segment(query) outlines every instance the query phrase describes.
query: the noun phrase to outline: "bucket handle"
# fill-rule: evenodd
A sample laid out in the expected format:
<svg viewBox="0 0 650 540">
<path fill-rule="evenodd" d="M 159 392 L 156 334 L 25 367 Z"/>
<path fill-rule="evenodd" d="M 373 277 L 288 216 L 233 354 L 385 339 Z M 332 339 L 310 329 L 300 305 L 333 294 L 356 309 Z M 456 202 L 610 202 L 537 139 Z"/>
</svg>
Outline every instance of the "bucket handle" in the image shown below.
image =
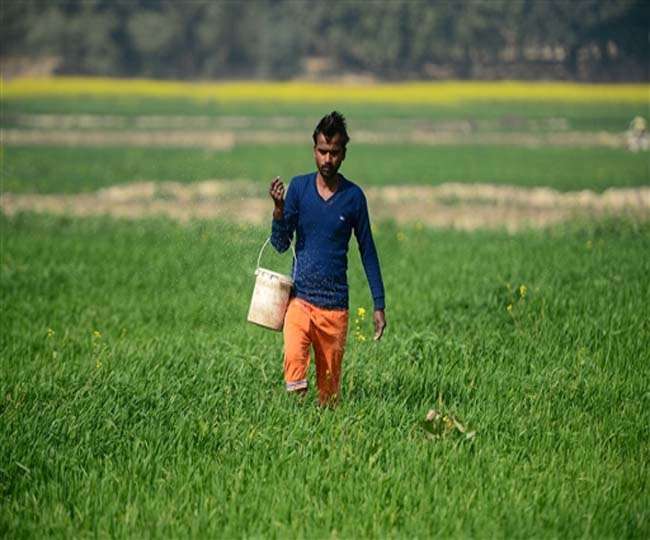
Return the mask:
<svg viewBox="0 0 650 540">
<path fill-rule="evenodd" d="M 260 268 L 260 263 L 262 255 L 263 252 L 269 242 L 271 238 L 272 237 L 268 237 L 264 243 L 259 253 L 257 263 L 257 268 Z M 293 254 L 294 268 L 293 277 L 295 278 L 296 255 L 296 254 L 293 242 L 290 245 Z"/>
</svg>

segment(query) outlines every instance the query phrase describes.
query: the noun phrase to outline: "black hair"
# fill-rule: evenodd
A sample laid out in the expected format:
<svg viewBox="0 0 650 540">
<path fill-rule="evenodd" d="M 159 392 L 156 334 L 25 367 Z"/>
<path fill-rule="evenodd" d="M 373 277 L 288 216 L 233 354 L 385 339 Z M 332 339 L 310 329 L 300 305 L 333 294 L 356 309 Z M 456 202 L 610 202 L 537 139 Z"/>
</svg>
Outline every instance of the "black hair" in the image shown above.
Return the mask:
<svg viewBox="0 0 650 540">
<path fill-rule="evenodd" d="M 338 133 L 341 137 L 341 143 L 344 150 L 350 139 L 347 133 L 346 125 L 346 121 L 343 115 L 336 111 L 334 111 L 322 118 L 316 127 L 313 133 L 313 138 L 314 144 L 317 144 L 317 138 L 319 133 L 323 134 L 328 141 Z"/>
</svg>

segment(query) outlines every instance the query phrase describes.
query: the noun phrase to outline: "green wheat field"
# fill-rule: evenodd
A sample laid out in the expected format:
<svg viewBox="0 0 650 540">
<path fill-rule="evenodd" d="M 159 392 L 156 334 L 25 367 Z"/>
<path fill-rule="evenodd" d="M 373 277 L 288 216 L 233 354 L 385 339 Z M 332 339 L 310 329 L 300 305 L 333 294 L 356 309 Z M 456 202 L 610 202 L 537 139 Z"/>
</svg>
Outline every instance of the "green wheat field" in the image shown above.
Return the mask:
<svg viewBox="0 0 650 540">
<path fill-rule="evenodd" d="M 180 224 L 162 217 L 129 221 L 97 216 L 84 218 L 28 213 L 1 216 L 0 436 L 0 536 L 11 538 L 55 537 L 206 538 L 648 538 L 650 534 L 650 222 L 629 217 L 574 221 L 510 234 L 501 230 L 465 232 L 379 222 L 373 225 L 387 293 L 387 331 L 381 343 L 373 343 L 371 317 L 357 317 L 358 307 L 371 312 L 371 300 L 354 238 L 350 250 L 351 319 L 366 341 L 349 336 L 339 408 L 318 409 L 313 386 L 304 404 L 283 392 L 281 335 L 245 323 L 258 251 L 270 228 L 208 220 Z M 355 121 L 371 130 L 379 121 L 428 115 L 447 118 L 497 118 L 504 110 L 485 105 L 460 110 L 353 106 L 347 112 L 352 141 L 342 172 L 363 186 L 479 182 L 552 187 L 560 191 L 649 186 L 648 155 L 614 148 L 378 145 L 354 144 Z M 310 127 L 305 127 L 305 145 L 281 142 L 240 145 L 222 153 L 188 148 L 68 147 L 61 145 L 3 145 L 1 191 L 13 193 L 78 193 L 141 180 L 249 179 L 263 186 L 277 173 L 285 177 L 311 170 Z M 3 102 L 3 127 L 13 127 L 16 118 L 43 114 L 138 115 L 137 102 L 35 98 Z M 517 104 L 523 119 L 565 116 L 571 130 L 591 130 L 601 118 L 606 131 L 623 131 L 642 107 Z M 422 426 L 430 408 L 455 417 L 476 434 L 470 440 L 453 432 L 434 439 Z M 225 114 L 215 106 L 159 100 L 145 105 L 157 115 Z M 284 104 L 278 113 L 310 126 L 328 111 L 314 106 Z M 256 130 L 279 110 L 272 105 L 230 106 L 227 115 L 248 114 Z M 264 265 L 287 271 L 289 256 L 267 253 Z"/>
</svg>

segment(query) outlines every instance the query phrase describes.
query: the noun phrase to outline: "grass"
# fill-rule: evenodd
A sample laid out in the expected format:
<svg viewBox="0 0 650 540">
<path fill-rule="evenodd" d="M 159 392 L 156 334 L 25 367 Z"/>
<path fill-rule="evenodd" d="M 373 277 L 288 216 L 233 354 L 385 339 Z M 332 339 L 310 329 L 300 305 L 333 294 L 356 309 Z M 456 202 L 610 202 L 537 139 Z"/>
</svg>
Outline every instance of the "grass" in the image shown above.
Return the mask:
<svg viewBox="0 0 650 540">
<path fill-rule="evenodd" d="M 488 122 L 491 130 L 553 130 L 545 125 L 557 118 L 566 119 L 566 129 L 582 131 L 606 131 L 619 133 L 626 130 L 631 119 L 639 114 L 648 118 L 648 103 L 626 103 L 622 102 L 600 103 L 576 103 L 527 101 L 447 104 L 443 105 L 430 105 L 366 103 L 341 103 L 335 99 L 329 102 L 316 104 L 302 103 L 223 103 L 176 98 L 138 97 L 131 96 L 109 97 L 92 96 L 74 97 L 54 97 L 43 96 L 36 98 L 19 97 L 2 100 L 2 126 L 14 126 L 16 115 L 45 114 L 59 114 L 114 115 L 124 117 L 134 123 L 136 117 L 152 115 L 206 115 L 214 118 L 216 123 L 223 116 L 247 117 L 257 129 L 269 129 L 269 119 L 279 116 L 291 118 L 312 128 L 324 114 L 332 109 L 340 109 L 350 120 L 350 125 L 356 129 L 399 129 L 399 122 L 410 122 L 420 126 L 438 122 L 461 121 Z"/>
<path fill-rule="evenodd" d="M 648 459 L 650 435 L 647 346 L 650 341 L 650 225 L 624 221 L 577 223 L 521 233 L 439 231 L 374 224 L 387 294 L 388 332 L 380 344 L 349 335 L 340 408 L 318 410 L 313 387 L 302 407 L 283 393 L 281 336 L 245 323 L 257 252 L 269 230 L 208 221 L 181 226 L 162 219 L 129 222 L 98 218 L 78 219 L 22 214 L 10 219 L 0 215 L 0 441 L 0 537 L 63 537 L 373 538 L 380 537 L 649 537 Z M 632 116 L 647 113 L 647 103 L 473 102 L 451 105 L 225 102 L 126 96 L 3 98 L 2 124 L 9 127 L 19 114 L 119 114 L 132 121 L 142 115 L 247 116 L 257 129 L 283 115 L 305 128 L 305 145 L 237 146 L 229 153 L 183 149 L 2 147 L 2 192 L 75 193 L 140 180 L 250 179 L 264 184 L 277 173 L 286 178 L 313 168 L 308 130 L 327 109 L 341 106 L 355 129 L 391 129 L 413 123 L 463 119 L 493 121 L 497 129 L 530 130 L 553 118 L 566 118 L 568 129 L 623 131 Z M 427 147 L 354 144 L 342 172 L 364 186 L 410 183 L 489 182 L 570 190 L 649 185 L 647 156 L 600 148 Z M 458 417 L 478 435 L 471 441 L 429 439 L 420 424 L 434 406 Z M 350 259 L 351 309 L 372 307 L 367 284 L 353 240 Z M 286 271 L 289 257 L 265 252 L 263 265 Z M 372 324 L 367 316 L 359 328 L 369 338 Z"/>
<path fill-rule="evenodd" d="M 466 233 L 378 227 L 376 238 L 387 290 L 388 331 L 382 344 L 349 340 L 344 369 L 343 404 L 334 411 L 320 411 L 310 402 L 301 407 L 283 395 L 280 336 L 244 323 L 257 250 L 268 231 L 204 221 L 183 227 L 161 220 L 128 223 L 103 219 L 80 220 L 23 215 L 11 220 L 2 217 L 0 413 L 0 445 L 0 534 L 16 538 L 39 536 L 380 537 L 647 537 L 650 533 L 647 459 L 650 437 L 648 377 L 650 234 L 649 226 L 623 222 L 576 225 L 510 236 L 497 232 Z M 418 423 L 439 401 L 479 433 L 472 443 L 427 440 Z M 367 285 L 353 245 L 350 271 L 352 308 L 371 305 Z M 281 269 L 287 257 L 270 254 L 264 264 Z M 361 329 L 370 334 L 370 320 Z"/>
<path fill-rule="evenodd" d="M 562 191 L 589 189 L 601 191 L 609 187 L 647 186 L 650 182 L 647 155 L 613 149 L 567 148 L 517 148 L 497 146 L 457 146 L 429 147 L 410 145 L 371 145 L 351 144 L 342 172 L 362 185 L 435 184 L 446 182 L 487 182 L 499 184 L 526 186 L 549 186 Z M 195 149 L 26 147 L 5 147 L 2 157 L 3 191 L 13 192 L 68 193 L 91 191 L 111 185 L 144 180 L 169 180 L 187 182 L 218 178 L 223 179 L 245 178 L 264 184 L 277 174 L 286 179 L 301 172 L 311 171 L 314 167 L 310 143 L 306 140 L 305 145 L 240 145 L 229 151 L 211 151 Z"/>
</svg>

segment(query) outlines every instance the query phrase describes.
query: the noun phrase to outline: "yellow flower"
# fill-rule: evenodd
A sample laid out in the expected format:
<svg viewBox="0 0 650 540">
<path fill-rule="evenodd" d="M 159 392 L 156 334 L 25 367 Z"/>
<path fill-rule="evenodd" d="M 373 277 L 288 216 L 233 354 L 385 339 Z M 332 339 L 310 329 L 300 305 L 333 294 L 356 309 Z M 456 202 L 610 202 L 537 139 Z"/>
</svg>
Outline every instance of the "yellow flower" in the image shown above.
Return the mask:
<svg viewBox="0 0 650 540">
<path fill-rule="evenodd" d="M 365 317 L 366 311 L 363 307 L 359 307 L 357 310 L 357 316 L 362 319 Z"/>
<path fill-rule="evenodd" d="M 54 336 L 55 332 L 50 328 L 48 328 L 47 331 L 47 337 L 50 338 Z"/>
<path fill-rule="evenodd" d="M 93 330 L 93 337 L 97 338 L 101 338 L 101 333 L 99 331 L 95 330 L 94 332 Z"/>
<path fill-rule="evenodd" d="M 90 77 L 66 77 L 34 78 L 17 78 L 3 82 L 3 93 L 5 98 L 32 98 L 42 96 L 129 96 L 191 99 L 201 102 L 241 102 L 330 103 L 333 92 L 341 93 L 337 85 L 299 81 L 280 82 L 240 81 L 204 83 L 134 79 L 127 80 Z M 647 104 L 648 84 L 589 84 L 558 82 L 493 81 L 435 81 L 368 85 L 364 84 L 349 85 L 341 98 L 345 103 L 444 104 L 450 105 L 471 102 L 535 102 L 632 103 Z"/>
<path fill-rule="evenodd" d="M 526 286 L 522 284 L 519 288 L 520 297 L 523 298 L 524 298 L 527 292 L 527 288 Z"/>
<path fill-rule="evenodd" d="M 511 313 L 513 308 L 513 305 L 512 304 L 508 304 L 507 309 L 508 312 Z"/>
<path fill-rule="evenodd" d="M 353 332 L 354 338 L 358 341 L 365 341 L 365 336 L 359 327 L 360 326 L 356 326 Z"/>
</svg>

